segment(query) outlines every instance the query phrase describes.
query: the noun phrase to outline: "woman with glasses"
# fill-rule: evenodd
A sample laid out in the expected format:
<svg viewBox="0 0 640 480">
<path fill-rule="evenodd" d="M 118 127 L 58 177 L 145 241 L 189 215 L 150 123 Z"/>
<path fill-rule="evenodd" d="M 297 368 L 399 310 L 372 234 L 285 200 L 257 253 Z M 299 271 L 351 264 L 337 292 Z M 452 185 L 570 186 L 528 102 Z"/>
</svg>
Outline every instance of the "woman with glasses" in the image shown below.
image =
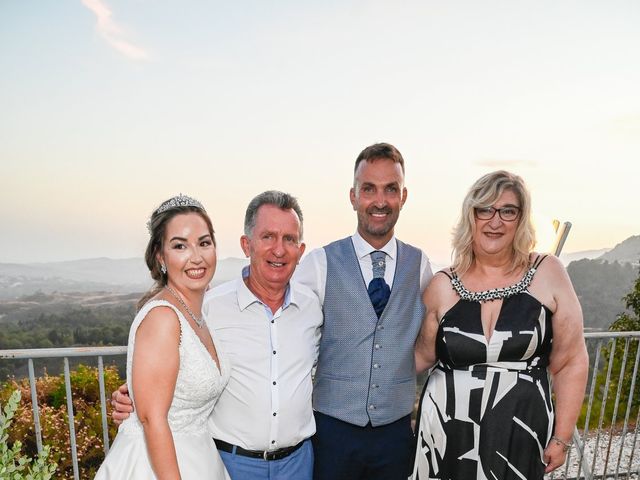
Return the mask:
<svg viewBox="0 0 640 480">
<path fill-rule="evenodd" d="M 521 177 L 505 171 L 496 171 L 477 180 L 465 197 L 453 240 L 454 258 L 452 266 L 436 274 L 423 295 L 427 313 L 416 346 L 416 364 L 418 371 L 433 367 L 422 394 L 417 427 L 417 444 L 413 479 L 527 479 L 538 480 L 564 463 L 585 391 L 588 360 L 584 342 L 581 308 L 565 269 L 557 258 L 532 252 L 536 237 L 530 218 L 530 196 Z M 555 393 L 555 412 L 551 392 Z"/>
</svg>

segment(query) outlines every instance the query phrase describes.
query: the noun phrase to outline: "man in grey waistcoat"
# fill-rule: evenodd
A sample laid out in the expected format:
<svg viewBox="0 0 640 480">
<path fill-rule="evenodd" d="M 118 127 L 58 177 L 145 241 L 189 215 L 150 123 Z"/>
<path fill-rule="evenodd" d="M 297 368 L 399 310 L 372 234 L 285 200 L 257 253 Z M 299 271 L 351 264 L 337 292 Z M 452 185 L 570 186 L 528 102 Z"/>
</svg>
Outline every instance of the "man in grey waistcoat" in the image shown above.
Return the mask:
<svg viewBox="0 0 640 480">
<path fill-rule="evenodd" d="M 410 418 L 414 403 L 416 379 L 414 346 L 424 312 L 421 294 L 432 275 L 428 258 L 422 251 L 395 238 L 394 228 L 407 197 L 404 181 L 404 161 L 399 151 L 390 144 L 380 143 L 365 148 L 356 159 L 353 186 L 350 191 L 351 204 L 357 213 L 357 232 L 353 235 L 312 251 L 297 269 L 294 279 L 309 286 L 317 295 L 323 308 L 324 322 L 314 386 L 313 399 L 316 421 L 316 434 L 313 438 L 315 458 L 314 480 L 385 480 L 406 479 L 409 474 L 413 439 Z"/>
</svg>

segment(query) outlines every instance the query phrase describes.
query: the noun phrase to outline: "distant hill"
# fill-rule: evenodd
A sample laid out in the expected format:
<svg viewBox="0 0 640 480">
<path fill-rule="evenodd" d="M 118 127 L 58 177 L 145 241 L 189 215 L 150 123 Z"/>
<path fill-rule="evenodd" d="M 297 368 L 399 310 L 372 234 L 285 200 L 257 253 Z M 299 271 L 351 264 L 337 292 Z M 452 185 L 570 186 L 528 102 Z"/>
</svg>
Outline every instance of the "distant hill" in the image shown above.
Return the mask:
<svg viewBox="0 0 640 480">
<path fill-rule="evenodd" d="M 595 329 L 607 329 L 620 313 L 625 311 L 624 304 L 621 298 L 630 292 L 638 275 L 638 267 L 628 263 L 610 262 L 599 259 L 584 259 L 572 262 L 566 267 L 582 307 L 585 327 Z"/>
<path fill-rule="evenodd" d="M 640 255 L 640 234 L 628 238 L 611 249 L 596 250 L 571 253 L 560 256 L 566 267 L 580 301 L 583 311 L 585 327 L 595 329 L 607 329 L 617 316 L 625 311 L 623 297 L 630 292 L 638 275 Z M 568 262 L 569 258 L 575 261 Z"/>
<path fill-rule="evenodd" d="M 615 261 L 636 264 L 637 266 L 640 261 L 640 235 L 636 235 L 626 239 L 609 251 L 597 258 L 611 262 Z"/>
<path fill-rule="evenodd" d="M 592 259 L 600 257 L 611 250 L 610 248 L 604 248 L 602 249 L 592 250 L 588 250 L 576 252 L 561 253 L 559 258 L 566 267 L 571 262 L 583 259 Z"/>
<path fill-rule="evenodd" d="M 14 299 L 39 292 L 46 294 L 56 292 L 95 292 L 126 293 L 146 291 L 153 283 L 146 266 L 142 258 L 117 259 L 103 258 L 95 258 L 62 262 L 38 263 L 26 264 L 0 263 L 0 300 Z M 228 258 L 218 261 L 213 286 L 231 279 L 238 275 L 241 268 L 248 263 L 246 259 Z"/>
<path fill-rule="evenodd" d="M 15 314 L 20 311 L 30 318 L 36 305 L 50 309 L 63 308 L 64 304 L 93 308 L 103 308 L 109 305 L 125 304 L 131 306 L 140 293 L 147 290 L 153 284 L 142 258 L 117 259 L 96 258 L 73 261 L 23 264 L 0 263 L 0 319 L 18 318 Z M 625 308 L 621 298 L 630 291 L 636 278 L 640 256 L 640 234 L 625 240 L 611 249 L 593 250 L 563 254 L 561 258 L 565 264 L 581 302 L 587 328 L 607 328 Z M 249 260 L 240 258 L 219 259 L 213 285 L 227 281 L 237 276 Z M 438 270 L 439 266 L 433 265 L 434 271 Z"/>
</svg>

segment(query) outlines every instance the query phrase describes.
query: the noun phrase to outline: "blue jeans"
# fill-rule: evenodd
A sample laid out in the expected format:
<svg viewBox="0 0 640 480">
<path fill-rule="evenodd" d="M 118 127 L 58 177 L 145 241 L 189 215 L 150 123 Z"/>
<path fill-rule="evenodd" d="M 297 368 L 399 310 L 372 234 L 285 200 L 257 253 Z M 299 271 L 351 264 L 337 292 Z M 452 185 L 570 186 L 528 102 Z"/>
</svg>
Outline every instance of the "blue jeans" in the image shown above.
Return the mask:
<svg viewBox="0 0 640 480">
<path fill-rule="evenodd" d="M 219 453 L 232 480 L 312 480 L 314 457 L 311 441 L 308 438 L 299 449 L 287 457 L 282 459 L 269 461 L 261 459 L 251 458 L 231 453 L 219 451 Z"/>
</svg>

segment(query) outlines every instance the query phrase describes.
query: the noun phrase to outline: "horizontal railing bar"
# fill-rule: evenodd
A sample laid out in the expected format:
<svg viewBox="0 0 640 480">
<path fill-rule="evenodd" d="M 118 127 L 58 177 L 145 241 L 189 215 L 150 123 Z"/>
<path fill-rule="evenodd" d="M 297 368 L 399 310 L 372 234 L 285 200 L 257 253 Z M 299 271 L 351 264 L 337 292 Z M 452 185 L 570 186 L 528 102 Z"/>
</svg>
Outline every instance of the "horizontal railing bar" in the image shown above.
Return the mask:
<svg viewBox="0 0 640 480">
<path fill-rule="evenodd" d="M 0 350 L 0 359 L 53 358 L 71 357 L 94 356 L 99 356 L 122 355 L 127 353 L 127 346 L 110 346 L 98 347 L 94 346 L 91 347 L 42 348 L 24 349 Z M 590 332 L 584 333 L 585 339 L 637 338 L 640 338 L 640 331 L 632 331 L 630 332 Z"/>
<path fill-rule="evenodd" d="M 612 338 L 624 338 L 628 337 L 635 338 L 640 338 L 640 331 L 635 331 L 613 332 L 604 331 L 602 332 L 585 332 L 583 336 L 587 339 L 596 338 L 603 338 L 607 339 Z"/>
<path fill-rule="evenodd" d="M 0 358 L 7 359 L 47 358 L 77 357 L 90 356 L 98 356 L 121 355 L 127 353 L 127 346 L 107 346 L 105 347 L 79 347 L 57 348 L 24 349 L 4 350 L 0 350 Z"/>
</svg>

